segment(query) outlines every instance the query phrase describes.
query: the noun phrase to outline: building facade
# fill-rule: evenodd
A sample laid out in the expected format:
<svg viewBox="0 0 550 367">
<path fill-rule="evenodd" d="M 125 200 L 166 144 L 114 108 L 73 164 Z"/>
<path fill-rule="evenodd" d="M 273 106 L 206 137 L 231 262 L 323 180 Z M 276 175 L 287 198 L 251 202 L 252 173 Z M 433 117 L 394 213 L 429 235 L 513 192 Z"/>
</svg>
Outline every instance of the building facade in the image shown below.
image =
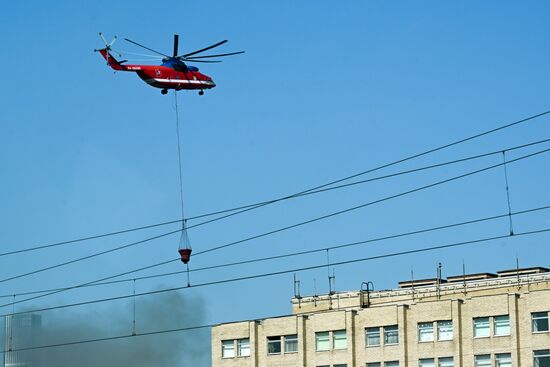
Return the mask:
<svg viewBox="0 0 550 367">
<path fill-rule="evenodd" d="M 550 302 L 550 271 L 545 268 L 529 268 L 492 273 L 462 275 L 445 279 L 430 279 L 400 282 L 397 290 L 371 291 L 368 283 L 361 291 L 337 293 L 318 296 L 292 298 L 292 315 L 280 317 L 221 324 L 212 328 L 212 367 L 292 367 L 540 367 L 550 367 L 550 341 L 549 324 Z"/>
<path fill-rule="evenodd" d="M 20 314 L 12 316 L 5 316 L 4 348 L 3 359 L 3 367 L 30 367 L 37 364 L 33 363 L 35 351 L 17 351 L 17 349 L 32 346 L 39 335 L 42 324 L 41 316 L 37 314 Z"/>
</svg>

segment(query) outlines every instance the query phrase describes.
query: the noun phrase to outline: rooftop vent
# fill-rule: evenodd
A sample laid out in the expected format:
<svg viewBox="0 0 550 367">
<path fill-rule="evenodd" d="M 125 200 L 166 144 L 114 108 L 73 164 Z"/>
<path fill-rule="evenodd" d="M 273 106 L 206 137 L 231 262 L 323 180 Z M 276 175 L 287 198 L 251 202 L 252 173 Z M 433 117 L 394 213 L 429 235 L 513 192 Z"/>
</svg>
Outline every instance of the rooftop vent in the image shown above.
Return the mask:
<svg viewBox="0 0 550 367">
<path fill-rule="evenodd" d="M 432 279 L 422 279 L 416 280 L 402 281 L 398 283 L 399 287 L 402 288 L 406 288 L 419 287 L 424 286 L 437 285 L 439 279 L 435 278 L 430 278 Z M 440 284 L 447 283 L 447 279 L 440 279 Z"/>
<path fill-rule="evenodd" d="M 452 276 L 447 277 L 448 282 L 457 282 L 468 281 L 479 280 L 495 278 L 497 277 L 497 275 L 492 273 L 474 273 L 476 274 L 471 274 Z"/>
<path fill-rule="evenodd" d="M 532 267 L 528 268 L 524 268 L 514 269 L 499 271 L 497 273 L 499 277 L 504 277 L 522 275 L 527 275 L 534 274 L 545 273 L 550 271 L 550 269 L 543 267 Z"/>
</svg>

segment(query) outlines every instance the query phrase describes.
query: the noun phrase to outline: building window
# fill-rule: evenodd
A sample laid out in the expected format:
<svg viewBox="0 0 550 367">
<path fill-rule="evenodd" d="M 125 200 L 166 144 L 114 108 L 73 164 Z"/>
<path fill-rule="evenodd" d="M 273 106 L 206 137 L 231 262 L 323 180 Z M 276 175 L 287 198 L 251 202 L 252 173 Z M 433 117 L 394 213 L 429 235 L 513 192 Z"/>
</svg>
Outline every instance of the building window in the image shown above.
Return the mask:
<svg viewBox="0 0 550 367">
<path fill-rule="evenodd" d="M 329 333 L 328 331 L 326 332 L 317 332 L 315 333 L 316 337 L 316 351 L 328 351 L 330 348 L 330 344 Z"/>
<path fill-rule="evenodd" d="M 235 357 L 234 340 L 222 340 L 222 358 L 231 358 Z"/>
<path fill-rule="evenodd" d="M 494 324 L 494 335 L 497 336 L 510 335 L 510 324 L 509 315 L 504 315 L 502 316 L 495 316 L 493 320 Z"/>
<path fill-rule="evenodd" d="M 453 338 L 453 327 L 452 322 L 451 320 L 447 320 L 445 321 L 438 321 L 437 326 L 438 324 L 438 340 L 441 341 L 452 340 Z"/>
<path fill-rule="evenodd" d="M 285 350 L 284 348 L 285 353 L 290 353 L 297 352 L 298 350 L 298 338 L 296 334 L 292 335 L 288 335 L 284 336 L 284 343 Z"/>
<path fill-rule="evenodd" d="M 347 367 L 347 364 L 334 364 L 333 367 Z"/>
<path fill-rule="evenodd" d="M 428 322 L 430 323 L 419 323 L 418 326 L 418 338 L 419 342 L 426 342 L 433 341 L 434 339 L 434 333 L 433 322 Z"/>
<path fill-rule="evenodd" d="M 397 344 L 399 343 L 398 330 L 398 325 L 393 325 L 389 326 L 385 326 L 384 329 L 384 344 Z"/>
<path fill-rule="evenodd" d="M 381 363 L 379 362 L 373 362 L 369 363 L 366 363 L 366 367 L 381 367 Z"/>
<path fill-rule="evenodd" d="M 438 358 L 438 367 L 454 367 L 454 364 L 453 357 L 441 357 L 443 358 Z"/>
<path fill-rule="evenodd" d="M 474 358 L 475 363 L 475 367 L 491 367 L 491 356 L 490 354 L 487 354 L 483 355 L 476 355 Z"/>
<path fill-rule="evenodd" d="M 250 356 L 250 345 L 249 338 L 244 338 L 246 339 L 238 339 L 237 344 L 237 348 L 238 346 L 237 352 L 238 356 L 244 357 L 246 356 Z"/>
<path fill-rule="evenodd" d="M 268 349 L 268 354 L 280 354 L 281 352 L 281 340 L 280 336 L 273 336 L 271 337 L 267 337 Z"/>
<path fill-rule="evenodd" d="M 495 357 L 495 361 L 496 367 L 511 367 L 512 365 L 511 354 L 509 353 L 502 353 L 500 354 L 496 354 Z"/>
<path fill-rule="evenodd" d="M 338 349 L 346 349 L 347 347 L 347 339 L 346 330 L 336 330 L 338 331 L 333 331 L 333 349 L 337 350 Z"/>
<path fill-rule="evenodd" d="M 420 359 L 419 362 L 419 367 L 435 367 L 434 360 L 433 358 L 427 358 L 425 359 Z"/>
<path fill-rule="evenodd" d="M 534 357 L 534 367 L 550 367 L 550 349 L 546 349 L 548 350 L 542 350 L 534 351 L 533 355 Z"/>
<path fill-rule="evenodd" d="M 538 312 L 536 313 L 532 313 L 532 328 L 533 332 L 549 332 L 548 312 Z"/>
<path fill-rule="evenodd" d="M 380 329 L 381 328 L 377 327 L 366 328 L 366 346 L 379 346 L 380 344 Z"/>
<path fill-rule="evenodd" d="M 399 361 L 386 361 L 388 362 L 384 362 L 384 367 L 399 367 Z"/>
<path fill-rule="evenodd" d="M 490 332 L 489 317 L 481 317 L 479 318 L 475 318 L 473 319 L 474 329 L 474 337 L 488 337 L 490 336 Z"/>
</svg>

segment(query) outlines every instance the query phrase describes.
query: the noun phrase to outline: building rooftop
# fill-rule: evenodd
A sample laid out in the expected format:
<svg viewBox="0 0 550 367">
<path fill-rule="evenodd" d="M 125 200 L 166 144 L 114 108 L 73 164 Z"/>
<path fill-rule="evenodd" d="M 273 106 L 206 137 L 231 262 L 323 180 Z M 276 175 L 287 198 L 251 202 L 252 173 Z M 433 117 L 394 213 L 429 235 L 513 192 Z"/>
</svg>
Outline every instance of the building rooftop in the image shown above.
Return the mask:
<svg viewBox="0 0 550 367">
<path fill-rule="evenodd" d="M 386 290 L 370 290 L 337 292 L 333 294 L 294 297 L 291 301 L 293 313 L 295 314 L 338 309 L 353 309 L 369 307 L 384 306 L 390 304 L 407 304 L 440 299 L 455 299 L 459 297 L 471 297 L 493 293 L 508 293 L 517 291 L 520 287 L 533 287 L 537 284 L 550 282 L 550 269 L 543 267 L 533 267 L 499 271 L 495 273 L 480 273 L 457 275 L 439 279 L 435 278 L 403 281 L 398 283 L 399 288 Z"/>
</svg>

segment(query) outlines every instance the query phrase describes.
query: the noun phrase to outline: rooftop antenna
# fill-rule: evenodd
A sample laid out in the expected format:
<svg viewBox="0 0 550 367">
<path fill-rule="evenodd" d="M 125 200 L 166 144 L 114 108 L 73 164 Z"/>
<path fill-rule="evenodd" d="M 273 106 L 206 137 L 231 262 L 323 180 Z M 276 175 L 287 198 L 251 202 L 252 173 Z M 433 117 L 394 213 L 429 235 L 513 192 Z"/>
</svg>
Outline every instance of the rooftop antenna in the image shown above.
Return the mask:
<svg viewBox="0 0 550 367">
<path fill-rule="evenodd" d="M 317 307 L 317 291 L 316 282 L 316 278 L 313 278 L 314 288 L 314 294 L 313 298 L 314 300 L 314 307 Z"/>
<path fill-rule="evenodd" d="M 440 296 L 440 288 L 442 273 L 442 266 L 441 262 L 438 263 L 437 272 L 436 287 L 437 293 L 437 297 L 439 300 Z"/>
<path fill-rule="evenodd" d="M 514 236 L 513 225 L 511 207 L 510 198 L 509 187 L 507 169 L 506 151 L 504 150 L 502 151 L 503 157 L 503 163 L 505 180 L 505 184 L 507 203 L 508 208 L 509 230 L 509 234 L 510 236 Z"/>
<path fill-rule="evenodd" d="M 133 282 L 133 319 L 132 332 L 132 336 L 136 336 L 136 296 L 135 298 L 136 292 L 136 280 L 134 277 Z"/>
<path fill-rule="evenodd" d="M 517 253 L 516 254 L 516 270 L 517 280 L 517 284 L 518 290 L 520 287 L 520 282 L 519 265 L 519 259 Z"/>
<path fill-rule="evenodd" d="M 302 297 L 300 293 L 300 281 L 297 279 L 296 274 L 295 272 L 294 275 L 294 298 L 298 299 L 299 307 L 300 309 L 301 307 L 301 301 Z"/>
<path fill-rule="evenodd" d="M 333 269 L 332 277 L 329 272 L 329 278 L 328 276 L 329 282 L 329 295 L 333 295 L 336 293 L 335 280 L 335 270 Z"/>
<path fill-rule="evenodd" d="M 463 291 L 465 295 L 467 294 L 467 290 L 466 275 L 465 265 L 464 258 L 462 259 L 462 263 L 463 281 Z"/>
<path fill-rule="evenodd" d="M 329 285 L 329 297 L 334 294 L 333 287 L 332 288 L 334 277 L 334 272 L 332 277 L 331 275 L 330 272 L 330 265 L 329 250 L 327 247 L 326 251 L 327 265 L 328 287 Z"/>
<path fill-rule="evenodd" d="M 411 265 L 411 283 L 412 295 L 412 299 L 414 303 L 415 294 L 414 279 L 414 275 L 413 268 Z"/>
</svg>

